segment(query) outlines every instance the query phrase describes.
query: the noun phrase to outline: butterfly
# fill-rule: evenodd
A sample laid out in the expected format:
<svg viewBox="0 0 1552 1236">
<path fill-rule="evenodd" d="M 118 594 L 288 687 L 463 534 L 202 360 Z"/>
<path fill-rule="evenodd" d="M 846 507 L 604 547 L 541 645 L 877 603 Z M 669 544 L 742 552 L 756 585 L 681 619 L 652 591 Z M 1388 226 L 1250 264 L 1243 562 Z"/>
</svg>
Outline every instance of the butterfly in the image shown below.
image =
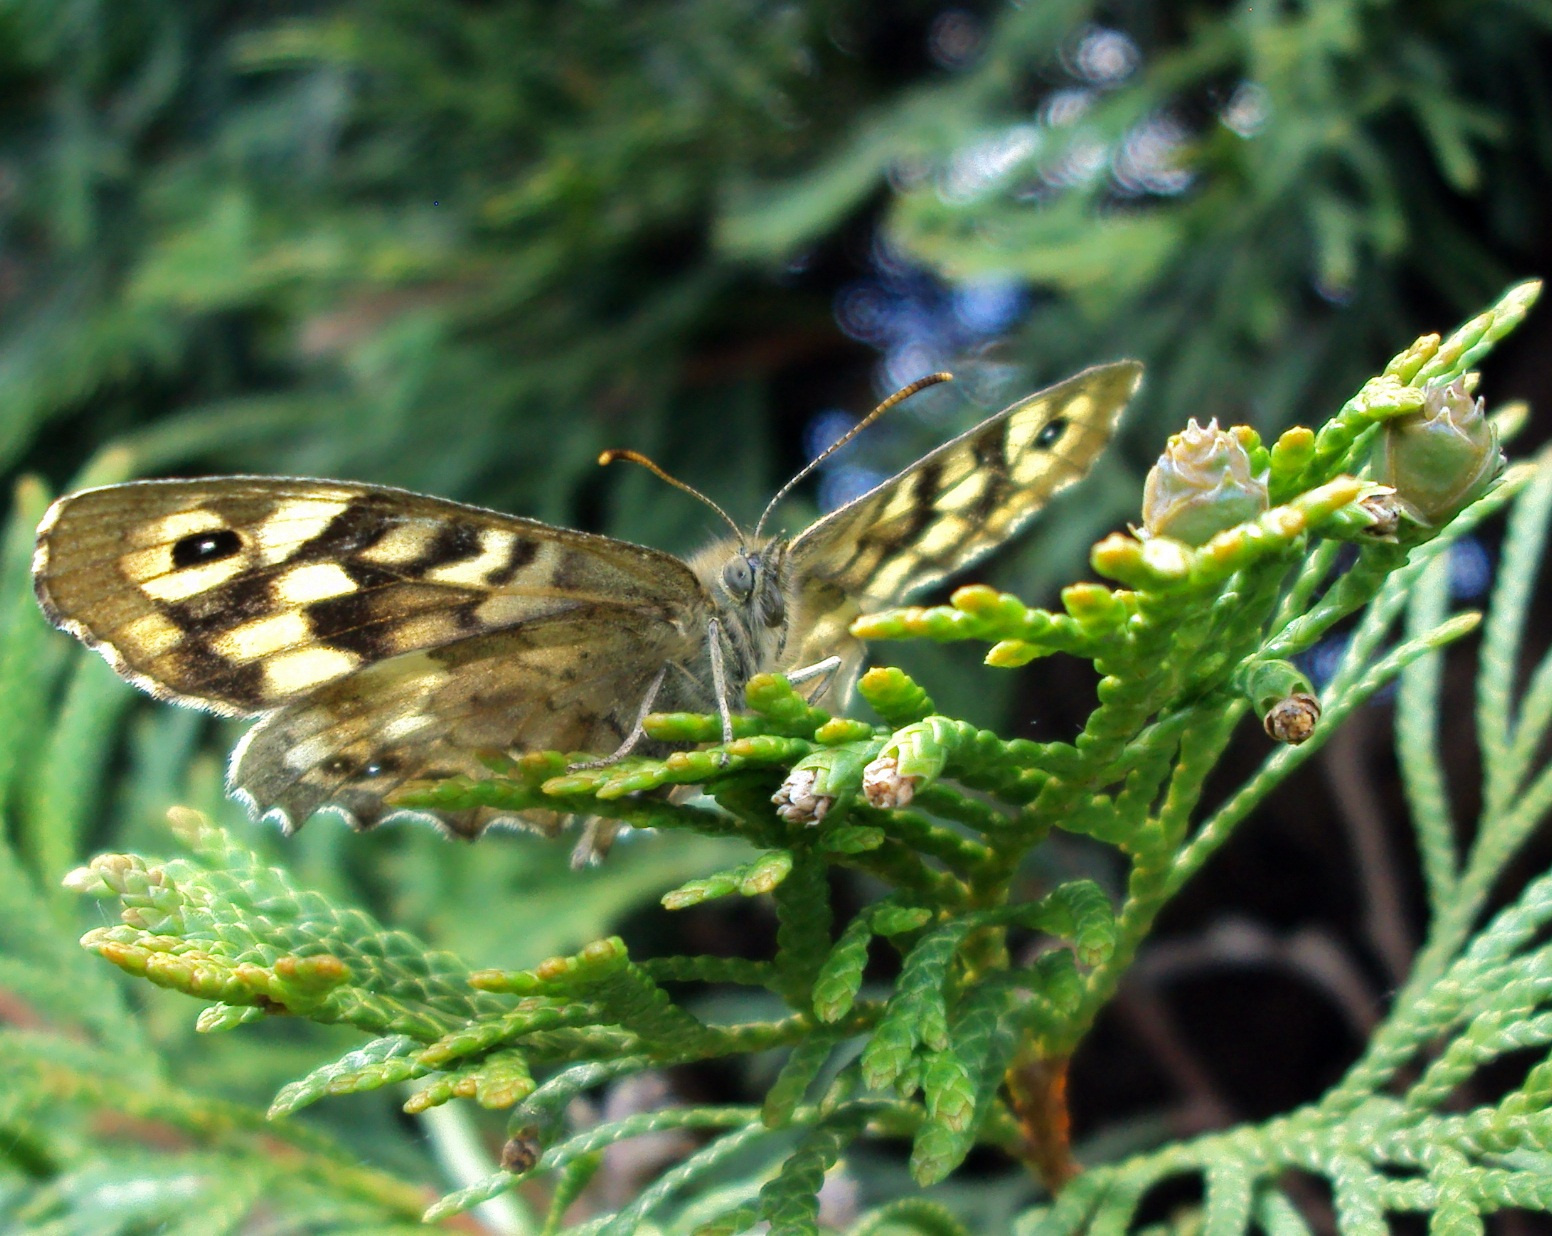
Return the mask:
<svg viewBox="0 0 1552 1236">
<path fill-rule="evenodd" d="M 1125 361 L 1094 367 L 1010 406 L 789 538 L 761 531 L 784 488 L 749 535 L 737 529 L 687 560 L 635 544 L 392 488 L 339 481 L 253 476 L 141 481 L 85 490 L 56 500 L 40 525 L 33 567 L 36 596 L 49 620 L 101 654 L 118 674 L 158 699 L 257 721 L 230 757 L 228 790 L 253 812 L 293 830 L 318 811 L 338 812 L 363 829 L 400 812 L 389 797 L 407 782 L 486 773 L 481 754 L 555 750 L 612 756 L 633 747 L 648 709 L 722 713 L 724 724 L 750 678 L 765 671 L 822 672 L 818 692 L 847 696 L 864 653 L 848 626 L 865 609 L 884 607 L 983 556 L 1018 531 L 1052 494 L 1086 474 L 1142 378 L 1140 364 Z M 463 837 L 498 821 L 521 823 L 488 808 L 414 812 Z"/>
</svg>

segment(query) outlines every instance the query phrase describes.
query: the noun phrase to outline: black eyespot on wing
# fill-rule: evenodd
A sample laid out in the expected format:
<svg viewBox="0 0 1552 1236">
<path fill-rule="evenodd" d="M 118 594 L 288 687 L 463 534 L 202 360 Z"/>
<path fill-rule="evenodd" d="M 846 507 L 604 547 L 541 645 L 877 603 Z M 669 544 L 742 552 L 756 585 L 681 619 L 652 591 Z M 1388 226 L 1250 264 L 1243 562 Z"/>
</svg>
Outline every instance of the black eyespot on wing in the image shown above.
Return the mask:
<svg viewBox="0 0 1552 1236">
<path fill-rule="evenodd" d="M 1040 428 L 1035 438 L 1034 445 L 1035 449 L 1049 449 L 1059 441 L 1069 426 L 1068 420 L 1063 417 L 1056 417 Z"/>
<path fill-rule="evenodd" d="M 401 771 L 404 762 L 398 756 L 391 754 L 380 754 L 367 763 L 361 770 L 361 775 L 368 778 L 373 778 L 390 774 Z"/>
<path fill-rule="evenodd" d="M 184 569 L 226 559 L 240 552 L 242 548 L 242 539 L 236 531 L 228 528 L 212 530 L 188 535 L 175 542 L 172 549 L 172 562 L 175 569 Z"/>
</svg>

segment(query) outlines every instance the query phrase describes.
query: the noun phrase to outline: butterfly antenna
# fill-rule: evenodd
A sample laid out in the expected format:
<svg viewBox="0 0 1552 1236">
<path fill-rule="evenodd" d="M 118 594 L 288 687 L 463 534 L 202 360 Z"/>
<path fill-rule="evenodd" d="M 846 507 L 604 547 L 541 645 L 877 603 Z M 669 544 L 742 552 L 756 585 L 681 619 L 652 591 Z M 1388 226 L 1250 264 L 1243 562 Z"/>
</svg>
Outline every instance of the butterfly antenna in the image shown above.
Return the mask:
<svg viewBox="0 0 1552 1236">
<path fill-rule="evenodd" d="M 756 526 L 754 535 L 757 540 L 767 518 L 792 489 L 823 463 L 892 408 L 926 388 L 953 380 L 953 374 L 940 371 L 917 379 L 888 397 L 840 438 L 807 464 L 782 487 L 768 505 Z"/>
<path fill-rule="evenodd" d="M 732 518 L 714 501 L 688 484 L 670 475 L 647 457 L 633 450 L 621 448 L 612 448 L 602 452 L 598 458 L 598 465 L 604 466 L 623 460 L 643 467 L 668 484 L 692 496 L 711 508 L 727 523 L 734 533 L 742 540 L 743 532 Z"/>
</svg>

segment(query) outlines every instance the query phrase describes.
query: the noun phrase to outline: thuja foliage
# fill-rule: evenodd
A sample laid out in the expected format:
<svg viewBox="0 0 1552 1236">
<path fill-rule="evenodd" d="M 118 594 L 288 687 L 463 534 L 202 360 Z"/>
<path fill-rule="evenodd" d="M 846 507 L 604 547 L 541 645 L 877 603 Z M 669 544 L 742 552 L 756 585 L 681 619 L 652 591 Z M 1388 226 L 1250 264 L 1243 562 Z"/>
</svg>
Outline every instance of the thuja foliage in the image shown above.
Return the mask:
<svg viewBox="0 0 1552 1236">
<path fill-rule="evenodd" d="M 520 971 L 478 969 L 306 886 L 194 811 L 173 814 L 185 857 L 106 854 L 67 877 L 71 889 L 117 900 L 120 921 L 88 932 L 85 948 L 129 973 L 206 1001 L 198 1029 L 210 1033 L 283 1017 L 351 1028 L 351 1049 L 284 1086 L 268 1115 L 168 1083 L 143 1032 L 105 996 L 78 1044 L 6 1030 L 5 1126 L 18 1129 L 39 1105 L 97 1099 L 198 1134 L 213 1165 L 225 1153 L 244 1170 L 219 1196 L 236 1222 L 261 1197 L 334 1224 L 407 1222 L 421 1207 L 406 1189 L 291 1117 L 322 1098 L 403 1086 L 412 1114 L 464 1100 L 508 1113 L 508 1142 L 485 1176 L 429 1205 L 427 1219 L 443 1218 L 543 1179 L 554 1233 L 611 1148 L 652 1133 L 693 1134 L 679 1159 L 623 1206 L 566 1231 L 817 1231 L 821 1188 L 851 1147 L 881 1138 L 906 1142 L 917 1187 L 946 1180 L 977 1145 L 1030 1168 L 1021 1232 L 1125 1231 L 1146 1191 L 1172 1176 L 1201 1178 L 1207 1231 L 1304 1230 L 1282 1184 L 1290 1170 L 1325 1178 L 1345 1232 L 1380 1232 L 1389 1212 L 1426 1211 L 1443 1230 L 1480 1230 L 1483 1216 L 1504 1208 L 1552 1210 L 1552 1009 L 1548 1008 L 1552 876 L 1538 877 L 1485 922 L 1490 892 L 1552 803 L 1552 770 L 1541 757 L 1552 714 L 1552 659 L 1540 664 L 1516 706 L 1510 697 L 1532 587 L 1552 515 L 1552 463 L 1500 466 L 1498 439 L 1515 417 L 1483 420 L 1471 368 L 1527 311 L 1540 285 L 1521 285 L 1449 337 L 1418 339 L 1317 430 L 1294 428 L 1266 447 L 1251 430 L 1188 429 L 1153 474 L 1141 530 L 1106 537 L 1091 554 L 1099 582 L 1071 585 L 1054 611 L 971 585 L 945 605 L 867 615 L 854 628 L 866 638 L 983 641 L 989 667 L 1014 667 L 1054 653 L 1089 659 L 1100 673 L 1097 704 L 1075 742 L 1012 740 L 943 715 L 902 671 L 876 667 L 858 685 L 869 720 L 827 714 L 775 675 L 756 679 L 726 745 L 717 716 L 655 715 L 648 731 L 675 753 L 582 770 L 563 752 L 496 762 L 491 778 L 412 787 L 403 804 L 538 807 L 745 843 L 744 860 L 662 894 L 669 911 L 735 896 L 769 897 L 779 927 L 769 956 L 635 955 L 615 936 Z M 1065 1068 L 1169 900 L 1349 714 L 1399 678 L 1402 703 L 1398 740 L 1433 912 L 1429 938 L 1383 1024 L 1347 1075 L 1320 1100 L 1287 1115 L 1105 1163 L 1079 1165 L 1066 1138 Z M 1478 691 L 1483 806 L 1463 850 L 1438 764 L 1439 649 L 1479 627 L 1478 613 L 1447 613 L 1449 546 L 1504 509 L 1510 516 L 1500 575 L 1482 631 Z M 575 1128 L 572 1101 L 600 1087 L 676 1065 L 771 1052 L 783 1060 L 759 1105 L 662 1106 Z M 1077 879 L 1031 890 L 1019 876 L 1027 858 L 1057 828 L 1116 848 L 1128 865 L 1123 889 Z M 8 986 L 48 1003 L 104 991 L 102 972 L 43 948 L 7 961 Z M 1246 783 L 1209 805 L 1203 785 L 1247 712 L 1285 740 Z M 965 1232 L 950 1209 L 908 1192 L 862 1215 L 852 1231 Z M 1535 1060 L 1508 1094 L 1479 1107 L 1460 1102 L 1462 1087 L 1488 1063 L 1527 1050 Z M 718 1018 L 696 996 L 714 987 L 762 992 L 770 1015 Z M 1346 651 L 1317 698 L 1297 659 L 1341 629 Z M 877 894 L 849 916 L 838 915 L 831 875 L 856 871 Z M 865 981 L 882 949 L 899 958 L 888 984 Z M 144 1203 L 153 1215 L 176 1206 L 171 1187 Z M 49 913 L 8 894 L 4 914 Z M 31 1200 L 46 1215 L 60 1192 Z"/>
</svg>

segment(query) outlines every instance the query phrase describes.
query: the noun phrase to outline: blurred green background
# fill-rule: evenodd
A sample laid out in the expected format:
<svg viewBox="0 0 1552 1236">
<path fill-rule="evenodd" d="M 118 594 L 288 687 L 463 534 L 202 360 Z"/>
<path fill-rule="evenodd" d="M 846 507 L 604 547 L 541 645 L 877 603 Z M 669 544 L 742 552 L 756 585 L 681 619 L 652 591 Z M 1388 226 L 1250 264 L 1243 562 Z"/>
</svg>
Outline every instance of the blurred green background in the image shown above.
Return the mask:
<svg viewBox="0 0 1552 1236">
<path fill-rule="evenodd" d="M 60 490 L 89 481 L 233 471 L 335 476 L 402 485 L 686 553 L 717 529 L 710 513 L 638 470 L 596 468 L 602 447 L 635 447 L 749 521 L 786 477 L 894 387 L 945 366 L 962 380 L 916 398 L 827 464 L 777 522 L 793 530 L 1014 398 L 1086 365 L 1125 355 L 1147 362 L 1147 387 L 1095 478 L 979 575 L 1038 600 L 1081 573 L 1087 544 L 1136 513 L 1142 470 L 1188 415 L 1248 422 L 1264 432 L 1322 419 L 1400 346 L 1482 307 L 1511 281 L 1552 269 L 1552 3 L 1541 0 L 1215 4 L 757 3 L 752 0 L 372 0 L 307 3 L 165 0 L 0 0 L 0 462 Z M 237 730 L 142 700 L 45 630 L 22 586 L 27 545 L 10 545 L 1 762 L 12 842 L 63 942 L 80 928 L 82 908 L 54 891 L 59 874 L 97 848 L 170 848 L 158 822 L 169 802 L 200 804 L 320 886 L 487 965 L 521 966 L 624 926 L 636 946 L 696 948 L 730 936 L 755 955 L 767 927 L 756 904 L 670 920 L 641 906 L 720 857 L 709 841 L 637 838 L 600 872 L 570 876 L 563 847 L 507 837 L 464 848 L 411 829 L 358 838 L 323 820 L 283 844 L 222 803 L 219 765 Z M 118 1001 L 190 1087 L 254 1101 L 349 1042 L 282 1025 L 193 1042 L 189 1002 L 120 992 L 102 975 L 92 999 Z M 1039 663 L 1021 676 L 974 673 L 975 654 L 893 649 L 950 712 L 1061 737 L 1088 711 L 1087 684 Z M 440 1188 L 423 1142 L 376 1097 L 330 1108 L 355 1145 Z M 1552 338 L 1543 312 L 1492 362 L 1487 395 L 1547 398 Z M 0 948 L 20 956 L 44 947 L 13 925 Z"/>
</svg>

